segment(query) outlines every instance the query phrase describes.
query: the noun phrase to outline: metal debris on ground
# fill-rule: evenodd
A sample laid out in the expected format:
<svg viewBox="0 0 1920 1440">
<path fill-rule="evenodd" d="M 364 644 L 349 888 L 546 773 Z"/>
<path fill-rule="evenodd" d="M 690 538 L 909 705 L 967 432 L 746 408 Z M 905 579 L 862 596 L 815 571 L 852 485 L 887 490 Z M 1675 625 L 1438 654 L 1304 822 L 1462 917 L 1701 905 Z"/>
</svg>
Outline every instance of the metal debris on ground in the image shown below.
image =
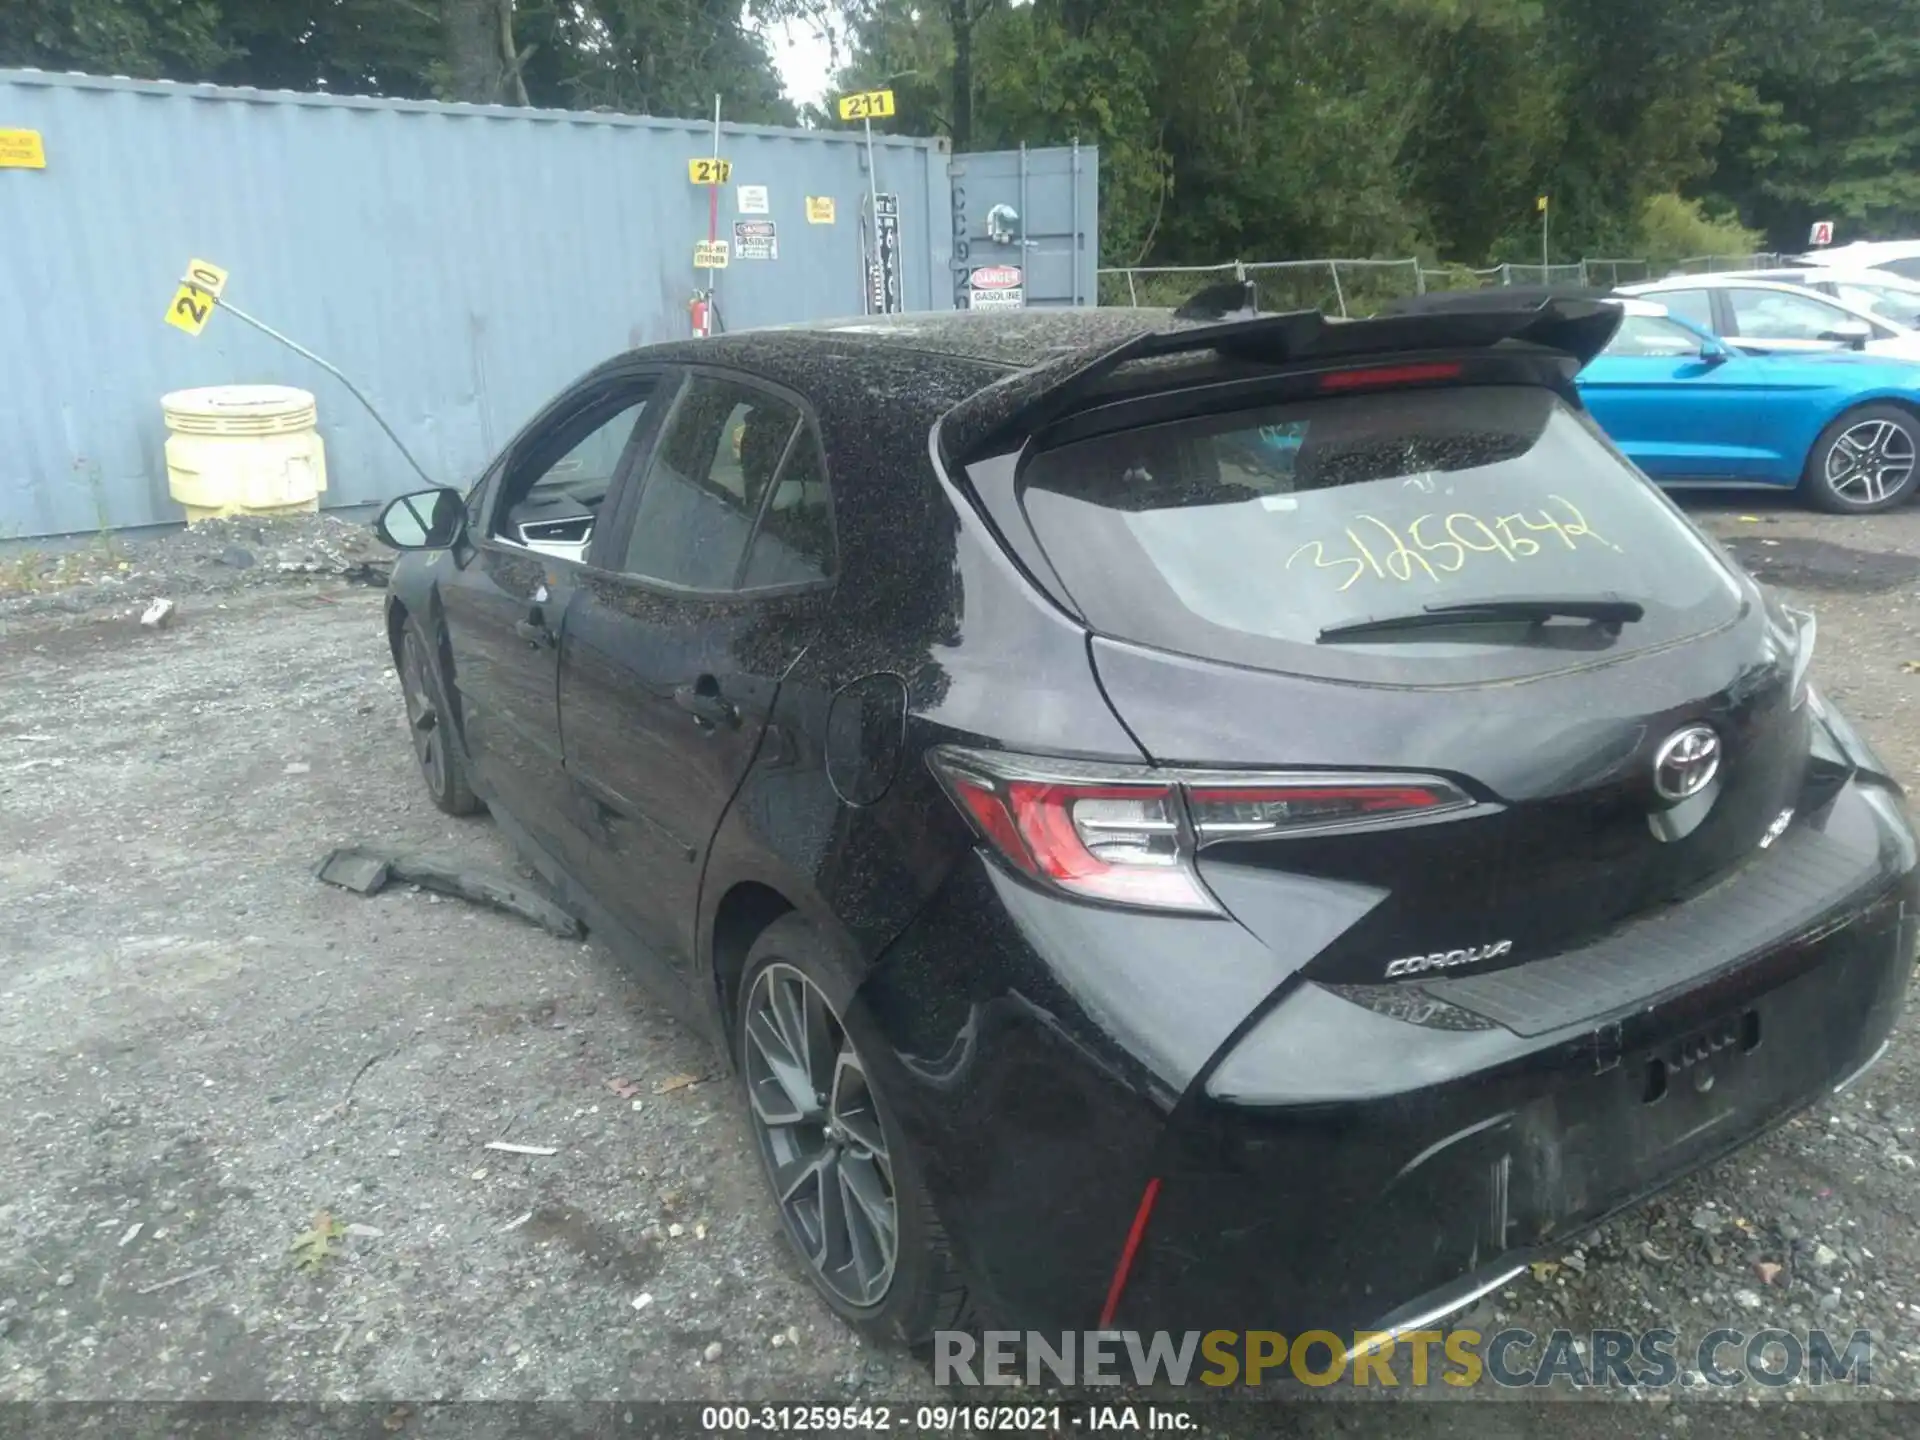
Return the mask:
<svg viewBox="0 0 1920 1440">
<path fill-rule="evenodd" d="M 184 1284 L 212 1273 L 219 1268 L 217 1264 L 210 1264 L 140 1288 L 137 1293 L 143 1296 L 151 1295 Z"/>
<path fill-rule="evenodd" d="M 689 1074 L 681 1073 L 668 1077 L 655 1085 L 653 1091 L 656 1096 L 663 1095 L 699 1085 L 701 1077 Z"/>
<path fill-rule="evenodd" d="M 492 873 L 434 857 L 361 845 L 337 846 L 324 857 L 314 871 L 320 880 L 365 895 L 375 894 L 392 882 L 406 883 L 524 918 L 562 939 L 578 939 L 585 933 L 581 923 L 548 899 Z"/>
<path fill-rule="evenodd" d="M 558 1154 L 557 1148 L 500 1141 L 489 1141 L 482 1147 L 487 1150 L 504 1153 L 528 1156 L 553 1156 Z"/>
<path fill-rule="evenodd" d="M 140 623 L 143 627 L 154 629 L 164 628 L 173 620 L 176 610 L 175 602 L 165 598 L 155 598 L 141 614 Z"/>
</svg>

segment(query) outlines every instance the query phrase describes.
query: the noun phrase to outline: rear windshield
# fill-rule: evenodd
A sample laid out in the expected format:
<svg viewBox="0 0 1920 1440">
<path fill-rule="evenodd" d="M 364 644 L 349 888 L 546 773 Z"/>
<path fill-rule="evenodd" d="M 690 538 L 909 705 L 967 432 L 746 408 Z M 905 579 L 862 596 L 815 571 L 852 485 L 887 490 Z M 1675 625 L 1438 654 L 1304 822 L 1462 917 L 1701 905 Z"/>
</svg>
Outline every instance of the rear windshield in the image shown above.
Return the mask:
<svg viewBox="0 0 1920 1440">
<path fill-rule="evenodd" d="M 1668 501 L 1551 391 L 1538 386 L 1477 386 L 1313 400 L 1142 427 L 1063 445 L 1034 457 L 1022 475 L 1022 502 L 1032 528 L 1070 595 L 1096 631 L 1174 651 L 1263 668 L 1385 683 L 1472 683 L 1597 664 L 1723 625 L 1739 614 L 1740 591 L 1734 576 Z M 1646 615 L 1615 634 L 1582 620 L 1464 626 L 1321 638 L 1329 627 L 1420 612 L 1427 606 L 1525 599 L 1609 599 L 1638 601 Z"/>
</svg>

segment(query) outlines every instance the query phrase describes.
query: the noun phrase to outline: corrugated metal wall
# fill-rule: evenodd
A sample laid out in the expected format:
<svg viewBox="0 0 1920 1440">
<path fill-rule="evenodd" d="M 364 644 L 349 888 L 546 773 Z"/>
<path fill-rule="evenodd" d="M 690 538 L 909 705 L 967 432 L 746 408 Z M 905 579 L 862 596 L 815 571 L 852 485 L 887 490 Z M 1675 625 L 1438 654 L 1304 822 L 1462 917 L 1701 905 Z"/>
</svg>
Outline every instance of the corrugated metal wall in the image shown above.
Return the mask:
<svg viewBox="0 0 1920 1440">
<path fill-rule="evenodd" d="M 951 259 L 955 308 L 969 307 L 968 273 L 979 266 L 1020 266 L 1024 272 L 1026 305 L 1035 307 L 1096 304 L 1097 268 L 1098 160 L 1096 147 L 1077 146 L 961 154 L 951 160 L 953 243 Z M 988 235 L 988 216 L 996 205 L 1009 205 L 1017 216 L 1010 239 L 1001 243 Z"/>
<path fill-rule="evenodd" d="M 631 345 L 688 334 L 693 244 L 708 234 L 708 192 L 688 183 L 687 158 L 712 152 L 712 126 L 694 122 L 252 91 L 0 70 L 0 127 L 42 132 L 48 168 L 0 170 L 0 539 L 178 520 L 166 486 L 159 396 L 185 386 L 239 382 L 293 383 L 317 394 L 335 505 L 385 498 L 416 483 L 402 458 L 337 381 L 233 319 L 218 313 L 198 340 L 162 324 L 167 302 L 189 256 L 229 268 L 227 298 L 331 360 L 366 390 L 434 478 L 462 484 L 546 398 L 592 364 Z M 720 195 L 720 235 L 731 238 L 740 185 L 765 185 L 778 236 L 777 260 L 733 260 L 714 287 L 729 328 L 859 313 L 864 300 L 859 217 L 869 190 L 860 135 L 726 125 L 720 149 L 735 169 Z M 944 142 L 876 136 L 877 183 L 900 197 L 904 302 L 908 309 L 951 307 L 953 227 Z M 836 224 L 808 224 L 806 196 L 835 198 Z"/>
</svg>

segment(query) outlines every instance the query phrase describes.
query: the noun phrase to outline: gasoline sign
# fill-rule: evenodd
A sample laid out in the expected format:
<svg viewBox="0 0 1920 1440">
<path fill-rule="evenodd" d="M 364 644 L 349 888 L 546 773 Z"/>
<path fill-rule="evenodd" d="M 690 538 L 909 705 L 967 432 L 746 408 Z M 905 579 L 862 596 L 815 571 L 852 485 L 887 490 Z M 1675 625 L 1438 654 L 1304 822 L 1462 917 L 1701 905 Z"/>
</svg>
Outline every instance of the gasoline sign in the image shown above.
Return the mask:
<svg viewBox="0 0 1920 1440">
<path fill-rule="evenodd" d="M 969 308 L 977 310 L 995 308 L 1024 308 L 1024 278 L 1022 268 L 1015 266 L 993 265 L 977 267 L 968 275 L 969 297 Z"/>
<path fill-rule="evenodd" d="M 734 239 L 733 246 L 735 254 L 742 260 L 778 260 L 777 224 L 770 220 L 736 220 L 733 225 Z"/>
</svg>

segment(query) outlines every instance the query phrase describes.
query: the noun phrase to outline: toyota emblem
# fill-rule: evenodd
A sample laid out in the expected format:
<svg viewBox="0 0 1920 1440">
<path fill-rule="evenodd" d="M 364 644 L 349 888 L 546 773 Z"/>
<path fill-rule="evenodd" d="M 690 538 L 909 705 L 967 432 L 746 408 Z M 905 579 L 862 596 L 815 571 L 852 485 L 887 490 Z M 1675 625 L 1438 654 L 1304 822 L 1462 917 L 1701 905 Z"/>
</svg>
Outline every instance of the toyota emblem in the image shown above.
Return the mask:
<svg viewBox="0 0 1920 1440">
<path fill-rule="evenodd" d="M 1699 793 L 1708 786 L 1717 774 L 1721 759 L 1721 744 L 1715 732 L 1705 725 L 1693 725 L 1675 732 L 1659 747 L 1654 760 L 1654 786 L 1660 797 L 1671 802 L 1683 801 Z"/>
</svg>

